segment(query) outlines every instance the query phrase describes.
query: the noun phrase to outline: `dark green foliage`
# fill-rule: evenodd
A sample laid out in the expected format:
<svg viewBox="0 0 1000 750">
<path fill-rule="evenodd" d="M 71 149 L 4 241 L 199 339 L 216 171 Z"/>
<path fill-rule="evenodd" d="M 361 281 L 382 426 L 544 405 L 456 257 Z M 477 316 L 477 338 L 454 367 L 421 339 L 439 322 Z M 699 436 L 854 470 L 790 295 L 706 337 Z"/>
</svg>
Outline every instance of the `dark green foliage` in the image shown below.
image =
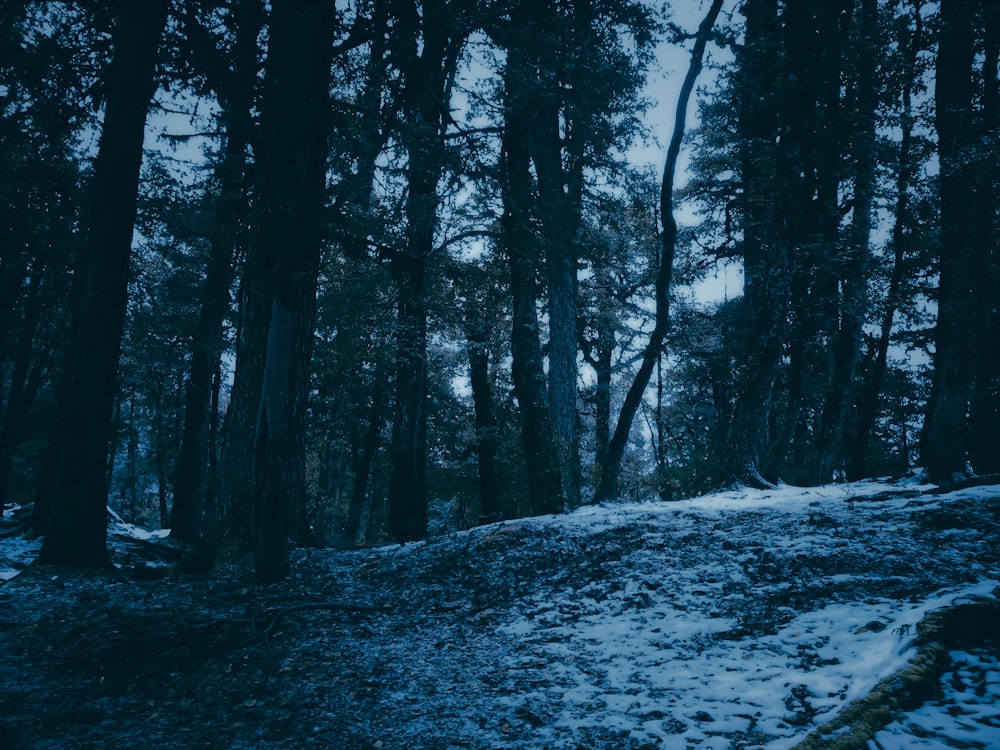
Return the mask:
<svg viewBox="0 0 1000 750">
<path fill-rule="evenodd" d="M 195 552 L 187 568 L 207 569 L 219 551 L 254 547 L 266 580 L 287 573 L 287 543 L 399 542 L 499 518 L 562 511 L 594 497 L 679 498 L 724 485 L 823 482 L 905 471 L 924 460 L 934 480 L 998 469 L 997 150 L 1000 14 L 982 3 L 867 0 L 748 0 L 697 35 L 689 9 L 676 3 L 677 26 L 632 0 L 476 4 L 465 0 L 370 0 L 338 9 L 294 0 L 156 3 L 164 43 L 115 69 L 121 19 L 144 16 L 127 2 L 0 4 L 0 496 L 24 502 L 36 498 L 35 530 L 67 512 L 70 483 L 87 487 L 87 528 L 97 541 L 104 500 L 128 519 L 166 525 Z M 709 74 L 684 89 L 701 107 L 694 131 L 674 130 L 663 184 L 627 161 L 629 148 L 651 133 L 666 141 L 670 124 L 645 121 L 643 88 L 667 33 L 678 49 L 703 48 Z M 142 158 L 136 232 L 129 242 L 131 192 L 117 166 Z M 717 272 L 726 278 L 725 298 L 706 301 L 698 293 Z M 153 127 L 138 128 L 155 87 Z M 131 99 L 128 128 L 113 113 Z"/>
</svg>

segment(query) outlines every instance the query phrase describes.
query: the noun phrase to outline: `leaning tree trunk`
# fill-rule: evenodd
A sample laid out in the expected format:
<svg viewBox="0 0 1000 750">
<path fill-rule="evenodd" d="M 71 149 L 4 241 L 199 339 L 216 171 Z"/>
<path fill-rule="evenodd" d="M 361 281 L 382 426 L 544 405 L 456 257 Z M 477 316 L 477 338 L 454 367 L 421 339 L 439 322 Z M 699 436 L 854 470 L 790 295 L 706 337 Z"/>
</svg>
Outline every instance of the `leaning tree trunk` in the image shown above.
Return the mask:
<svg viewBox="0 0 1000 750">
<path fill-rule="evenodd" d="M 264 367 L 254 435 L 254 486 L 251 507 L 251 544 L 258 578 L 266 582 L 281 579 L 289 573 L 288 541 L 295 515 L 305 507 L 305 416 L 316 307 L 316 288 L 323 234 L 334 10 L 332 4 L 293 0 L 273 3 L 262 118 L 260 169 L 261 213 L 257 239 L 270 266 L 269 284 L 270 316 L 264 353 Z"/>
<path fill-rule="evenodd" d="M 722 0 L 714 0 L 699 27 L 688 68 L 678 99 L 673 130 L 662 180 L 660 195 L 660 217 L 663 230 L 655 291 L 656 313 L 654 327 L 643 353 L 641 364 L 626 395 L 612 438 L 609 444 L 595 500 L 599 502 L 612 499 L 616 496 L 622 460 L 634 418 L 650 380 L 654 367 L 660 358 L 668 327 L 669 297 L 677 232 L 677 225 L 673 213 L 673 193 L 676 168 L 685 126 L 688 103 L 696 80 L 701 70 L 704 53 L 709 36 L 721 9 Z"/>
<path fill-rule="evenodd" d="M 61 427 L 62 457 L 51 515 L 39 562 L 98 567 L 110 565 L 106 541 L 107 460 L 112 428 L 119 356 L 126 318 L 130 261 L 146 113 L 155 85 L 153 76 L 161 32 L 165 24 L 168 2 L 159 0 L 140 3 L 121 2 L 113 35 L 114 54 L 105 81 L 105 114 L 92 185 L 93 200 L 88 251 L 81 270 L 83 287 L 67 377 Z"/>
</svg>

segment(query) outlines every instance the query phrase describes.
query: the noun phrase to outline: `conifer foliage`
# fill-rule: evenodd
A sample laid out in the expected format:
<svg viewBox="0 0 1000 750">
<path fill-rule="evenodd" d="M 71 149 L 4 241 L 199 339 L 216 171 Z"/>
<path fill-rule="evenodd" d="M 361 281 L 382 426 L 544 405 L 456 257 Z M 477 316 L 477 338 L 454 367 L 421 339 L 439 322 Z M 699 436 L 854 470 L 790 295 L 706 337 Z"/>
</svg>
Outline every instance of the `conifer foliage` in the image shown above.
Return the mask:
<svg viewBox="0 0 1000 750">
<path fill-rule="evenodd" d="M 680 497 L 727 485 L 813 484 L 924 468 L 935 482 L 1000 471 L 1000 263 L 997 258 L 1000 91 L 1000 10 L 971 0 L 717 0 L 661 6 L 637 0 L 473 2 L 458 0 L 273 0 L 0 3 L 0 497 L 34 505 L 31 534 L 45 534 L 42 561 L 90 567 L 107 566 L 106 507 L 137 523 L 170 525 L 192 569 L 208 569 L 220 553 L 252 553 L 262 581 L 288 575 L 290 545 L 413 542 L 441 530 L 518 516 L 561 512 L 595 499 Z M 659 180 L 637 154 L 661 142 L 667 166 Z M 653 83 L 662 69 L 683 86 L 672 102 Z"/>
</svg>

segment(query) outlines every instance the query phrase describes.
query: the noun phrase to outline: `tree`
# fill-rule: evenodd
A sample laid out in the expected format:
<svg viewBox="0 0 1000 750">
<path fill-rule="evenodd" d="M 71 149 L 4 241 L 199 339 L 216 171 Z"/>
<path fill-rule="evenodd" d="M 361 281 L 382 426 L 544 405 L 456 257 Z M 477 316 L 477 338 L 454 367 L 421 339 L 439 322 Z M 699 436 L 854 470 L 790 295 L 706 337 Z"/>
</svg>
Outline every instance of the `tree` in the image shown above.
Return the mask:
<svg viewBox="0 0 1000 750">
<path fill-rule="evenodd" d="M 974 132 L 975 85 L 974 80 L 976 4 L 970 0 L 943 0 L 941 4 L 935 92 L 936 124 L 940 165 L 940 208 L 941 254 L 938 265 L 939 279 L 937 293 L 938 317 L 935 336 L 934 377 L 921 444 L 921 455 L 932 481 L 953 481 L 967 476 L 969 455 L 967 419 L 973 379 L 974 343 L 977 327 L 975 302 L 982 280 L 975 278 L 978 267 L 975 256 L 976 198 L 977 174 Z"/>
<path fill-rule="evenodd" d="M 6 176 L 0 188 L 0 498 L 22 502 L 36 494 L 50 474 L 43 468 L 46 442 L 54 442 L 55 392 L 65 358 L 73 270 L 83 249 L 82 226 L 87 199 L 87 175 L 74 146 L 80 129 L 93 126 L 88 96 L 100 71 L 103 48 L 91 44 L 89 30 L 94 21 L 88 11 L 65 7 L 40 8 L 7 2 L 0 10 L 0 78 L 0 172 Z M 47 520 L 46 503 L 38 503 L 35 531 L 42 531 Z"/>
<path fill-rule="evenodd" d="M 507 67 L 504 79 L 504 120 L 500 159 L 501 187 L 503 206 L 501 225 L 503 248 L 509 264 L 512 301 L 512 320 L 511 343 L 513 385 L 522 420 L 521 437 L 527 471 L 532 513 L 536 515 L 561 512 L 567 504 L 561 474 L 551 457 L 556 456 L 555 439 L 549 411 L 537 312 L 537 245 L 532 225 L 532 182 L 530 170 L 529 125 L 524 100 L 519 94 L 519 87 L 529 63 L 519 49 L 511 47 L 507 55 Z"/>
<path fill-rule="evenodd" d="M 210 252 L 201 293 L 201 310 L 192 348 L 190 372 L 186 386 L 183 434 L 175 477 L 171 535 L 190 543 L 198 543 L 202 564 L 208 564 L 219 542 L 221 518 L 215 503 L 217 479 L 214 472 L 215 450 L 211 443 L 215 415 L 212 405 L 224 342 L 224 322 L 230 311 L 230 292 L 238 250 L 245 243 L 247 150 L 251 139 L 253 105 L 259 53 L 257 39 L 263 23 L 263 8 L 257 0 L 242 0 L 234 5 L 235 58 L 231 73 L 212 83 L 224 111 L 220 119 L 225 131 L 225 140 L 213 183 L 217 197 L 211 210 L 215 216 L 210 233 Z M 203 27 L 189 17 L 187 27 L 193 42 L 201 38 Z M 210 37 L 204 41 L 209 56 L 219 55 L 214 39 Z M 215 67 L 210 60 L 206 67 Z"/>
<path fill-rule="evenodd" d="M 118 2 L 113 38 L 114 54 L 104 82 L 105 116 L 94 170 L 88 248 L 80 269 L 81 297 L 74 324 L 61 430 L 62 448 L 58 482 L 40 562 L 102 568 L 110 564 L 106 543 L 107 459 L 111 438 L 118 363 L 125 320 L 129 267 L 146 113 L 153 90 L 158 41 L 166 21 L 167 0 L 152 0 L 142 4 Z"/>
<path fill-rule="evenodd" d="M 883 86 L 890 94 L 890 102 L 898 100 L 900 137 L 896 149 L 893 212 L 893 225 L 890 243 L 893 255 L 883 309 L 879 321 L 879 330 L 874 356 L 862 380 L 856 423 L 851 443 L 846 475 L 851 482 L 867 476 L 869 464 L 868 453 L 887 370 L 889 350 L 894 323 L 903 301 L 907 254 L 912 252 L 913 218 L 913 199 L 911 195 L 921 154 L 919 135 L 915 133 L 916 119 L 913 95 L 918 86 L 919 66 L 919 53 L 926 41 L 918 0 L 911 15 L 899 18 L 901 26 L 898 60 L 889 58 L 899 72 L 894 76 L 886 76 Z"/>
<path fill-rule="evenodd" d="M 279 580 L 289 573 L 288 542 L 294 514 L 305 506 L 304 463 L 305 420 L 316 305 L 315 295 L 323 236 L 330 87 L 335 13 L 332 4 L 294 0 L 273 3 L 261 117 L 260 192 L 259 221 L 256 238 L 268 268 L 266 296 L 270 306 L 259 401 L 254 434 L 254 486 L 251 513 L 251 543 L 257 576 L 264 581 Z"/>
<path fill-rule="evenodd" d="M 978 323 L 975 341 L 976 356 L 970 411 L 970 460 L 975 471 L 982 474 L 1000 472 L 1000 348 L 995 344 L 1000 338 L 1000 228 L 1000 214 L 996 200 L 1000 192 L 996 165 L 1000 157 L 997 138 L 1000 133 L 1000 12 L 995 3 L 981 5 L 981 36 L 982 76 L 980 101 L 981 121 L 977 129 L 976 164 L 974 251 L 975 277 L 978 281 L 975 318 Z"/>
<path fill-rule="evenodd" d="M 844 467 L 848 452 L 846 443 L 848 412 L 854 400 L 862 330 L 865 320 L 867 283 L 864 275 L 869 262 L 876 189 L 876 123 L 877 93 L 876 70 L 877 60 L 883 58 L 878 40 L 878 10 L 876 0 L 861 0 L 856 3 L 852 47 L 858 51 L 852 56 L 856 70 L 850 71 L 849 110 L 844 117 L 852 145 L 853 180 L 851 201 L 852 223 L 833 258 L 839 291 L 836 296 L 835 317 L 828 325 L 832 340 L 828 346 L 829 382 L 823 403 L 816 446 L 816 463 L 813 479 L 820 484 L 830 482 Z"/>
<path fill-rule="evenodd" d="M 634 418 L 655 366 L 660 358 L 669 323 L 669 296 L 675 246 L 677 239 L 677 224 L 674 214 L 674 182 L 680 148 L 684 133 L 689 99 L 700 71 L 709 36 L 721 9 L 722 0 L 714 0 L 699 27 L 692 50 L 690 62 L 678 99 L 674 123 L 660 190 L 660 219 L 663 230 L 655 291 L 656 319 L 639 368 L 631 384 L 618 417 L 614 433 L 609 444 L 600 482 L 595 499 L 601 501 L 615 498 L 622 458 Z"/>
<path fill-rule="evenodd" d="M 469 265 L 458 274 L 458 283 L 463 290 L 462 315 L 466 339 L 470 386 L 472 393 L 476 435 L 476 450 L 479 485 L 480 523 L 486 523 L 502 519 L 504 515 L 501 503 L 501 491 L 498 458 L 500 439 L 497 409 L 491 367 L 491 347 L 498 325 L 496 310 L 500 307 L 499 297 L 488 269 Z"/>
<path fill-rule="evenodd" d="M 394 537 L 402 543 L 425 537 L 427 529 L 427 322 L 428 260 L 434 252 L 440 199 L 439 184 L 447 169 L 444 139 L 451 121 L 450 108 L 451 92 L 459 57 L 470 29 L 466 17 L 467 4 L 462 0 L 450 2 L 443 0 L 401 0 L 390 5 L 395 20 L 390 41 L 390 58 L 402 75 L 400 140 L 406 152 L 405 247 L 392 255 L 391 268 L 397 291 L 395 392 L 389 485 L 389 519 Z"/>
</svg>

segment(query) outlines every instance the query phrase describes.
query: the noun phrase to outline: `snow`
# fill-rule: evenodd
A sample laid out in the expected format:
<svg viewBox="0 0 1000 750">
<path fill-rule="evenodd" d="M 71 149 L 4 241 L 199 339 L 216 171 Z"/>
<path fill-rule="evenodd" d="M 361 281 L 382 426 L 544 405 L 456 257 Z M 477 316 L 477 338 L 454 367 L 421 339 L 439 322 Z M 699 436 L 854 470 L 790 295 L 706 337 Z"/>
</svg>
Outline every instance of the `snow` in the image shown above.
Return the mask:
<svg viewBox="0 0 1000 750">
<path fill-rule="evenodd" d="M 553 720 L 539 733 L 538 741 L 545 746 L 560 747 L 560 738 L 578 733 L 581 728 L 611 728 L 635 742 L 661 742 L 665 746 L 732 747 L 728 740 L 716 742 L 721 734 L 756 732 L 775 738 L 764 746 L 778 750 L 801 740 L 802 726 L 822 723 L 851 701 L 866 695 L 880 680 L 905 666 L 914 653 L 911 645 L 916 625 L 928 612 L 1000 590 L 1000 580 L 993 576 L 967 586 L 945 588 L 917 601 L 880 598 L 833 604 L 799 615 L 771 635 L 736 638 L 717 636 L 737 629 L 737 621 L 716 611 L 729 583 L 746 584 L 739 557 L 673 569 L 666 558 L 647 549 L 660 547 L 662 532 L 652 527 L 646 534 L 645 551 L 629 555 L 628 569 L 639 574 L 615 591 L 566 590 L 554 599 L 549 593 L 526 605 L 524 614 L 505 626 L 504 631 L 530 646 L 534 659 L 551 666 L 543 686 L 505 699 L 511 711 L 527 703 L 553 707 Z M 783 487 L 776 491 L 729 492 L 667 505 L 610 505 L 586 508 L 553 524 L 591 533 L 633 523 L 669 521 L 675 536 L 749 508 L 807 515 L 819 508 L 830 512 L 830 502 L 900 491 L 899 485 L 861 483 L 813 489 Z M 827 534 L 800 535 L 792 525 L 785 534 L 772 532 L 766 544 L 791 555 L 821 555 L 837 547 Z M 881 512 L 905 512 L 912 498 L 885 500 Z M 865 577 L 840 573 L 827 578 L 830 584 L 848 583 Z M 882 534 L 894 533 L 895 520 L 880 529 L 874 518 L 871 523 Z M 977 531 L 955 529 L 951 537 L 976 537 Z M 920 509 L 940 507 L 941 500 L 922 502 Z M 984 490 L 969 490 L 961 497 L 975 497 Z M 793 581 L 774 586 L 775 591 L 792 587 Z M 839 512 L 861 512 L 844 505 Z"/>
<path fill-rule="evenodd" d="M 16 576 L 33 560 L 41 546 L 40 541 L 26 540 L 18 536 L 1 539 L 4 553 L 0 557 L 0 582 L 10 580 Z M 15 517 L 24 509 L 18 503 L 3 503 L 2 519 L 5 524 L 14 522 Z"/>
<path fill-rule="evenodd" d="M 873 750 L 906 750 L 913 748 L 984 747 L 994 748 L 1000 747 L 1000 658 L 980 651 L 953 651 L 948 654 L 954 667 L 944 675 L 940 683 L 941 698 L 926 703 L 902 720 L 896 720 L 879 732 L 869 746 Z"/>
<path fill-rule="evenodd" d="M 233 613 L 261 606 L 273 611 L 294 602 L 341 600 L 384 606 L 386 612 L 352 625 L 302 615 L 268 638 L 263 659 L 274 666 L 260 689 L 239 670 L 256 659 L 223 655 L 224 663 L 204 666 L 214 694 L 233 690 L 232 708 L 205 706 L 206 714 L 226 713 L 219 741 L 230 748 L 265 747 L 279 716 L 303 735 L 299 746 L 414 748 L 691 748 L 790 750 L 816 728 L 909 664 L 917 652 L 918 625 L 930 614 L 970 602 L 995 602 L 1000 590 L 1000 485 L 947 492 L 913 479 L 772 490 L 734 490 L 674 503 L 607 503 L 566 514 L 504 522 L 414 543 L 350 551 L 297 549 L 292 580 L 262 592 L 214 581 Z M 1000 747 L 1000 654 L 993 645 L 956 645 L 934 699 L 887 725 L 869 745 L 870 749 Z M 217 614 L 219 594 L 169 580 L 76 595 L 80 601 L 111 597 L 101 611 L 121 609 L 176 611 L 189 624 Z M 168 532 L 146 532 L 114 519 L 114 535 L 154 540 Z M 21 590 L 39 598 L 46 583 L 28 580 L 23 589 L 0 589 L 9 600 Z M 0 560 L 17 558 L 20 540 L 2 539 Z M 171 723 L 164 718 L 155 742 L 168 748 Z"/>
<path fill-rule="evenodd" d="M 17 576 L 34 560 L 41 548 L 42 538 L 26 539 L 18 534 L 1 540 L 2 550 L 0 557 L 0 582 L 9 580 Z M 124 521 L 113 509 L 107 508 L 110 521 L 109 536 L 146 541 L 168 539 L 171 529 L 148 530 Z M 3 522 L 13 524 L 17 515 L 26 509 L 16 503 L 6 503 L 3 508 Z"/>
</svg>

